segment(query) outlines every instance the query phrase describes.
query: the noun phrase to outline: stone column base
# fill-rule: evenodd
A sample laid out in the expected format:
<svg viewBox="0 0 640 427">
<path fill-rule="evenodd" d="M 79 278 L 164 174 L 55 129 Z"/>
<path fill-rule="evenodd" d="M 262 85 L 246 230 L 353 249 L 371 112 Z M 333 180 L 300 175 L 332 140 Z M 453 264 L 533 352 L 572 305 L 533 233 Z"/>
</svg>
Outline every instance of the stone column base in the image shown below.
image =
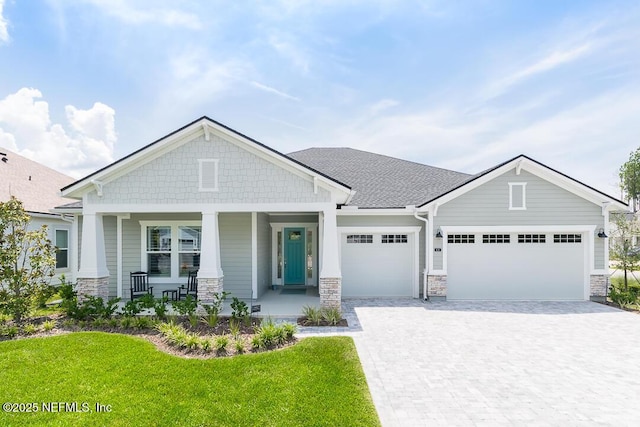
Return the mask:
<svg viewBox="0 0 640 427">
<path fill-rule="evenodd" d="M 330 307 L 337 308 L 341 309 L 341 278 L 320 278 L 319 281 L 320 306 L 330 308 Z"/>
<path fill-rule="evenodd" d="M 105 303 L 109 298 L 109 277 L 91 278 L 78 278 L 77 280 L 76 289 L 78 302 L 86 301 L 88 296 L 98 297 L 102 298 Z"/>
<path fill-rule="evenodd" d="M 427 294 L 429 298 L 440 299 L 445 299 L 447 294 L 447 275 L 429 275 L 427 278 Z"/>
<path fill-rule="evenodd" d="M 218 278 L 198 278 L 198 299 L 200 303 L 205 304 L 212 304 L 214 300 L 215 295 L 223 293 L 223 277 Z"/>
<path fill-rule="evenodd" d="M 608 293 L 609 281 L 609 275 L 590 275 L 590 299 L 594 301 L 605 301 Z"/>
</svg>

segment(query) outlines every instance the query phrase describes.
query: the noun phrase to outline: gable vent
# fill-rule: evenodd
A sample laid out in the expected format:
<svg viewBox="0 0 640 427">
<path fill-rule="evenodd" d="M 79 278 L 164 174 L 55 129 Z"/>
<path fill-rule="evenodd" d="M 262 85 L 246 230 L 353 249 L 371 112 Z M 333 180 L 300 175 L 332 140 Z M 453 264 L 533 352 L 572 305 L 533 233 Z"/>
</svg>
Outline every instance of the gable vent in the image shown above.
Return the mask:
<svg viewBox="0 0 640 427">
<path fill-rule="evenodd" d="M 219 159 L 199 159 L 199 191 L 206 192 L 213 192 L 218 191 L 218 167 Z"/>
</svg>

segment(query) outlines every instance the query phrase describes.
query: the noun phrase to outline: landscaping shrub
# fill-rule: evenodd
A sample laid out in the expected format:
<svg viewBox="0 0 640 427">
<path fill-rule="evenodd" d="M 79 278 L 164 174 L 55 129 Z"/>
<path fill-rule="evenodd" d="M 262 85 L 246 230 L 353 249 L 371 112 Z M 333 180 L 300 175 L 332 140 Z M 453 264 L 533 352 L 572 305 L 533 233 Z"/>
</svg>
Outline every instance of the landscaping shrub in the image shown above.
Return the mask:
<svg viewBox="0 0 640 427">
<path fill-rule="evenodd" d="M 334 326 L 338 324 L 342 318 L 342 314 L 340 309 L 336 307 L 325 307 L 321 309 L 323 319 L 329 323 L 329 324 Z"/>
<path fill-rule="evenodd" d="M 56 325 L 56 321 L 54 320 L 47 320 L 42 323 L 43 330 L 46 332 L 48 332 L 54 329 Z"/>
<path fill-rule="evenodd" d="M 322 311 L 318 308 L 313 306 L 309 306 L 305 305 L 303 308 L 303 316 L 306 317 L 309 322 L 316 325 L 320 325 L 321 322 L 323 318 L 322 313 Z"/>
<path fill-rule="evenodd" d="M 623 308 L 638 302 L 638 294 L 630 288 L 626 291 L 617 287 L 613 285 L 609 289 L 609 297 L 612 302 Z"/>
</svg>

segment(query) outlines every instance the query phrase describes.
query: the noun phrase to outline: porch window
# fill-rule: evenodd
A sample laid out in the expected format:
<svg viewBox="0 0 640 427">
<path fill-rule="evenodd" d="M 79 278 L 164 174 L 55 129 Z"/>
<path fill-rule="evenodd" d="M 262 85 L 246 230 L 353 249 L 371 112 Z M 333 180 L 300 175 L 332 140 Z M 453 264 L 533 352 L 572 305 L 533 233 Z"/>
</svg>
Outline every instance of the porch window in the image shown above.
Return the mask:
<svg viewBox="0 0 640 427">
<path fill-rule="evenodd" d="M 172 242 L 170 226 L 151 226 L 147 228 L 147 268 L 150 276 L 161 277 L 171 277 L 171 250 Z"/>
<path fill-rule="evenodd" d="M 282 278 L 283 261 L 282 246 L 282 231 L 278 231 L 277 234 L 277 278 L 280 279 Z"/>
<path fill-rule="evenodd" d="M 62 269 L 69 268 L 69 249 L 68 240 L 69 231 L 62 229 L 56 229 L 55 232 L 56 261 L 56 269 Z"/>
<path fill-rule="evenodd" d="M 311 230 L 307 230 L 307 238 L 306 242 L 307 246 L 306 250 L 307 260 L 307 278 L 312 280 L 313 276 L 313 251 L 312 236 L 312 232 Z"/>
<path fill-rule="evenodd" d="M 188 276 L 189 272 L 198 269 L 200 265 L 200 259 L 202 231 L 201 223 L 174 223 L 162 222 L 154 224 L 145 224 L 141 221 L 143 228 L 143 269 L 146 269 L 151 277 L 164 278 L 167 282 Z"/>
</svg>

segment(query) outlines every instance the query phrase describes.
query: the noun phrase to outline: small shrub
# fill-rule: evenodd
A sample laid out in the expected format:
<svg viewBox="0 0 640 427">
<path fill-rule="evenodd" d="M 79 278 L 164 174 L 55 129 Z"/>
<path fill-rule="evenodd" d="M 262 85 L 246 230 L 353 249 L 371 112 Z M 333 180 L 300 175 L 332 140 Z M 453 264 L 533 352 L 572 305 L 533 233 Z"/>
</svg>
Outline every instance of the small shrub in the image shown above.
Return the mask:
<svg viewBox="0 0 640 427">
<path fill-rule="evenodd" d="M 139 316 L 135 318 L 134 317 L 133 327 L 137 329 L 147 329 L 151 327 L 152 326 L 152 322 L 150 318 L 146 316 Z"/>
<path fill-rule="evenodd" d="M 203 351 L 208 352 L 210 352 L 212 348 L 213 344 L 210 338 L 202 338 L 200 342 L 200 345 Z"/>
<path fill-rule="evenodd" d="M 190 314 L 188 317 L 189 322 L 191 327 L 194 328 L 196 328 L 197 327 L 199 318 L 198 317 L 196 314 Z"/>
<path fill-rule="evenodd" d="M 65 328 L 72 328 L 75 324 L 75 320 L 71 318 L 68 318 L 63 321 L 62 326 Z"/>
<path fill-rule="evenodd" d="M 43 330 L 46 332 L 48 332 L 54 329 L 56 325 L 56 321 L 54 320 L 47 320 L 42 323 Z"/>
<path fill-rule="evenodd" d="M 38 327 L 35 325 L 31 323 L 28 323 L 23 326 L 23 333 L 26 335 L 32 335 L 38 332 Z"/>
<path fill-rule="evenodd" d="M 280 324 L 285 334 L 286 339 L 289 340 L 293 339 L 294 335 L 297 331 L 297 325 L 292 323 L 286 323 Z"/>
<path fill-rule="evenodd" d="M 197 305 L 197 300 L 191 295 L 187 295 L 186 300 L 178 301 L 172 301 L 172 308 L 179 314 L 183 316 L 190 316 L 196 313 Z"/>
<path fill-rule="evenodd" d="M 168 298 L 166 296 L 159 299 L 155 299 L 153 305 L 152 309 L 153 308 L 156 316 L 160 319 L 162 319 L 166 318 Z"/>
<path fill-rule="evenodd" d="M 112 319 L 108 319 L 107 324 L 110 328 L 117 328 L 120 324 L 120 320 L 117 318 L 110 318 Z"/>
<path fill-rule="evenodd" d="M 219 321 L 219 317 L 217 312 L 210 312 L 212 313 L 207 313 L 207 315 L 202 317 L 201 320 L 204 323 L 213 328 L 216 327 Z"/>
<path fill-rule="evenodd" d="M 190 350 L 194 350 L 198 349 L 199 346 L 201 341 L 199 336 L 196 334 L 191 333 L 187 333 L 185 338 L 184 341 L 184 347 L 185 347 Z"/>
<path fill-rule="evenodd" d="M 326 307 L 321 310 L 322 314 L 322 318 L 326 321 L 331 325 L 336 325 L 340 322 L 342 318 L 342 314 L 340 309 L 336 307 Z"/>
<path fill-rule="evenodd" d="M 234 341 L 234 346 L 236 353 L 241 354 L 245 352 L 245 343 L 243 339 L 241 338 L 236 338 Z"/>
<path fill-rule="evenodd" d="M 122 313 L 125 317 L 131 317 L 135 316 L 141 312 L 142 310 L 141 303 L 137 300 L 130 300 L 125 304 L 123 308 Z"/>
<path fill-rule="evenodd" d="M 229 338 L 224 335 L 220 335 L 222 336 L 217 336 L 215 339 L 214 346 L 217 352 L 220 353 L 225 353 L 228 345 L 229 343 Z"/>
<path fill-rule="evenodd" d="M 4 335 L 9 338 L 13 338 L 17 336 L 19 332 L 19 328 L 15 325 L 8 325 L 4 327 L 3 334 Z"/>
<path fill-rule="evenodd" d="M 237 319 L 243 320 L 249 317 L 249 309 L 246 302 L 240 300 L 236 297 L 233 297 L 233 301 L 230 305 L 232 309 L 232 315 L 231 313 L 232 318 Z"/>
<path fill-rule="evenodd" d="M 153 295 L 149 293 L 147 293 L 141 297 L 137 299 L 137 300 L 139 304 L 142 309 L 149 309 L 154 308 L 156 300 L 155 299 Z"/>
<path fill-rule="evenodd" d="M 120 319 L 120 327 L 123 329 L 128 329 L 132 327 L 134 323 L 134 317 L 133 317 L 126 315 Z"/>
<path fill-rule="evenodd" d="M 0 314 L 0 325 L 2 325 L 8 323 L 9 320 L 11 320 L 11 316 L 7 314 L 1 313 Z"/>
<path fill-rule="evenodd" d="M 278 327 L 274 323 L 270 321 L 266 321 L 261 324 L 257 329 L 254 337 L 257 336 L 259 340 L 258 348 L 269 348 L 279 343 L 281 334 Z"/>
<path fill-rule="evenodd" d="M 261 339 L 258 335 L 253 335 L 251 339 L 251 344 L 252 348 L 257 349 L 259 349 L 263 347 Z"/>
<path fill-rule="evenodd" d="M 235 338 L 237 338 L 240 334 L 240 329 L 241 331 L 240 325 L 240 321 L 237 319 L 233 318 L 229 320 L 229 327 L 231 335 Z"/>
<path fill-rule="evenodd" d="M 86 328 L 87 325 L 87 321 L 85 320 L 78 320 L 77 325 L 80 329 L 82 329 Z"/>
<path fill-rule="evenodd" d="M 311 323 L 319 326 L 323 318 L 322 311 L 318 308 L 313 306 L 309 306 L 305 305 L 303 308 L 303 316 Z"/>
<path fill-rule="evenodd" d="M 610 286 L 609 299 L 610 297 L 611 301 L 623 308 L 627 307 L 635 303 L 638 299 L 637 295 L 633 292 L 629 290 L 627 291 L 620 289 L 615 286 Z"/>
<path fill-rule="evenodd" d="M 95 328 L 100 329 L 104 327 L 107 323 L 107 320 L 103 318 L 99 317 L 92 321 L 92 326 Z"/>
</svg>

